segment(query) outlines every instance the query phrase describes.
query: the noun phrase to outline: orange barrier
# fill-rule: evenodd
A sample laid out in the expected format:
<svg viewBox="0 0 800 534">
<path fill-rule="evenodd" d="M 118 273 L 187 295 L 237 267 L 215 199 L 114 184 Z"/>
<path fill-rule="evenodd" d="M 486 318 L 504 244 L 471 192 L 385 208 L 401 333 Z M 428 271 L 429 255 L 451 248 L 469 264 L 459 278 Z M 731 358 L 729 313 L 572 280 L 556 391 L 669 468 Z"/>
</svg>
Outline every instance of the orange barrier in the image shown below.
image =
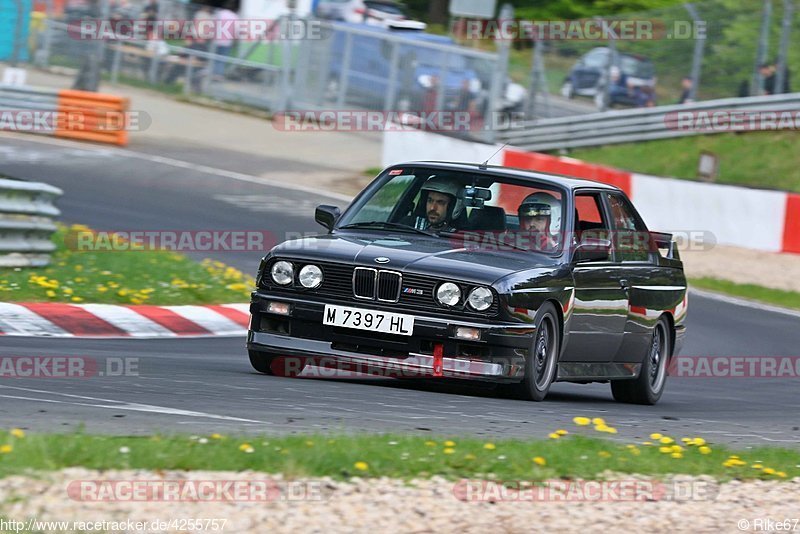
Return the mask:
<svg viewBox="0 0 800 534">
<path fill-rule="evenodd" d="M 119 145 L 124 146 L 128 144 L 127 119 L 127 112 L 129 108 L 129 98 L 85 91 L 71 90 L 63 90 L 58 93 L 57 106 L 58 118 L 55 130 L 56 137 Z"/>
</svg>

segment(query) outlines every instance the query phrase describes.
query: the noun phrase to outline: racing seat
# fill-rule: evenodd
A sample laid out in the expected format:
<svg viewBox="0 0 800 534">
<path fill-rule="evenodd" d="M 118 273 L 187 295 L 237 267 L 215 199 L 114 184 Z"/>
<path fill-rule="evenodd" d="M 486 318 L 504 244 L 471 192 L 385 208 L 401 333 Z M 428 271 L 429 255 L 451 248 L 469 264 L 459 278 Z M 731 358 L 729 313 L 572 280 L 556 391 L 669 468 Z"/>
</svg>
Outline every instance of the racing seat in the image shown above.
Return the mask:
<svg viewBox="0 0 800 534">
<path fill-rule="evenodd" d="M 473 208 L 470 213 L 466 227 L 470 230 L 493 231 L 506 231 L 506 215 L 504 209 L 501 207 L 484 206 L 483 208 Z"/>
</svg>

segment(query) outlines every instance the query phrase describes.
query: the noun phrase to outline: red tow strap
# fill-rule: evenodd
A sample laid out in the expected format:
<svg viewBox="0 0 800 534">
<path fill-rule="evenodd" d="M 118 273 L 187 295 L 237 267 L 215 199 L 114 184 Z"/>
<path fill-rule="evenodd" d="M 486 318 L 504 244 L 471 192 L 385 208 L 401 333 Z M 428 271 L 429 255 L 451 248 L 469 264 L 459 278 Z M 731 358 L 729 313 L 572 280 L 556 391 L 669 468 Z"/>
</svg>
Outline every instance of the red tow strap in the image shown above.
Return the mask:
<svg viewBox="0 0 800 534">
<path fill-rule="evenodd" d="M 443 344 L 434 344 L 433 359 L 433 377 L 443 377 Z"/>
</svg>

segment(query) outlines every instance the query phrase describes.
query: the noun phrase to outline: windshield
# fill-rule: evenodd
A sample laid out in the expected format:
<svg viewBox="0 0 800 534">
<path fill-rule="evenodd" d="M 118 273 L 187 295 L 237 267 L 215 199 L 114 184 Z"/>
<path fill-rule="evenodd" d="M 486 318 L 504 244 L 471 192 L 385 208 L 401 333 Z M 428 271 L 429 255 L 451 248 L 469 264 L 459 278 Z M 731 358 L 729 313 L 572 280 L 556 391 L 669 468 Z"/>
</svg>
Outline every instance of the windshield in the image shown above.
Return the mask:
<svg viewBox="0 0 800 534">
<path fill-rule="evenodd" d="M 499 177 L 469 172 L 420 168 L 398 169 L 387 170 L 377 183 L 345 213 L 337 226 L 338 230 L 366 230 L 378 232 L 396 232 L 423 233 L 435 237 L 451 237 L 455 234 L 465 234 L 473 243 L 555 253 L 561 250 L 564 232 L 563 202 L 564 196 L 561 190 L 544 183 L 523 183 Z"/>
</svg>

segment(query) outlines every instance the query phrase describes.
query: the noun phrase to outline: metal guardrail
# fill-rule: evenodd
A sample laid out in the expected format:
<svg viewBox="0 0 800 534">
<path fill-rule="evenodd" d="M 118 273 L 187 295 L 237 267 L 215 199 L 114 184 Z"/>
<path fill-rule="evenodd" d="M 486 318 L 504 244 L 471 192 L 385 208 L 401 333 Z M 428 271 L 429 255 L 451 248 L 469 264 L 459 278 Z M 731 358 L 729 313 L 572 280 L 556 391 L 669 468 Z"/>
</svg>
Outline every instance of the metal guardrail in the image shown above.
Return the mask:
<svg viewBox="0 0 800 534">
<path fill-rule="evenodd" d="M 722 99 L 686 104 L 624 110 L 618 110 L 575 116 L 527 121 L 515 124 L 512 128 L 498 132 L 498 140 L 526 150 L 539 151 L 584 147 L 722 133 L 737 130 L 719 128 L 715 129 L 681 128 L 679 123 L 680 113 L 690 113 L 723 111 L 731 112 L 800 112 L 800 92 L 780 95 Z"/>
<path fill-rule="evenodd" d="M 50 237 L 56 229 L 53 218 L 61 214 L 54 204 L 55 199 L 63 194 L 63 190 L 44 183 L 20 181 L 0 178 L 0 267 L 30 267 L 47 265 L 50 260 L 50 253 L 56 248 Z"/>
</svg>

